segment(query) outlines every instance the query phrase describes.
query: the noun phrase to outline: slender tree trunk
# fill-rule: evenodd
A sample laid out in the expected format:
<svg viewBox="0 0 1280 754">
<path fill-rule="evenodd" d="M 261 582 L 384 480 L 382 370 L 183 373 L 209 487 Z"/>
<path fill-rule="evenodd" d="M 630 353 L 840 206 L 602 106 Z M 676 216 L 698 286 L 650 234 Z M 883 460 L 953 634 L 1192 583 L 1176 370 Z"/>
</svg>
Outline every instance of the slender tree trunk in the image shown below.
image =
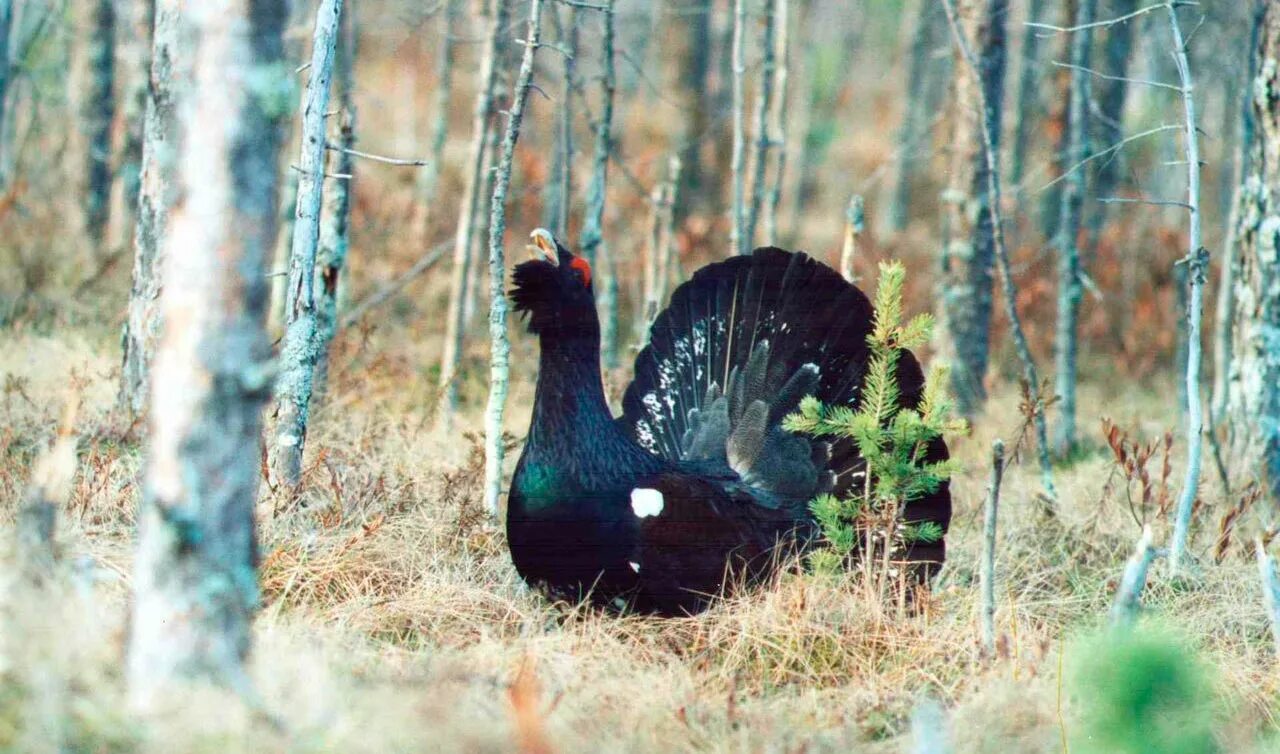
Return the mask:
<svg viewBox="0 0 1280 754">
<path fill-rule="evenodd" d="M 96 251 L 101 254 L 110 214 L 111 160 L 111 128 L 115 112 L 114 79 L 115 0 L 81 0 L 76 7 L 82 14 L 81 32 L 83 36 L 82 82 L 78 85 L 79 113 L 85 161 L 83 165 L 83 222 L 86 235 Z"/>
<path fill-rule="evenodd" d="M 1244 475 L 1260 477 L 1273 502 L 1280 503 L 1280 233 L 1276 219 L 1280 211 L 1280 100 L 1271 94 L 1280 89 L 1280 6 L 1273 2 L 1267 2 L 1258 39 L 1256 74 L 1250 87 L 1255 133 L 1250 163 L 1241 187 L 1241 227 L 1233 328 L 1233 352 L 1226 408 L 1233 430 L 1232 454 L 1235 467 Z"/>
<path fill-rule="evenodd" d="M 278 204 L 279 224 L 271 262 L 271 301 L 268 314 L 268 328 L 275 335 L 283 329 L 286 316 L 289 277 L 287 273 L 290 262 L 298 196 L 299 172 L 292 167 L 294 155 L 287 149 L 282 149 L 280 157 L 282 174 L 281 191 Z M 305 44 L 312 36 L 316 7 L 319 0 L 291 0 L 285 36 L 285 55 L 287 63 L 300 75 L 309 63 L 309 50 Z M 296 143 L 300 133 L 301 119 L 292 112 L 284 144 L 289 145 Z"/>
<path fill-rule="evenodd" d="M 487 257 L 488 241 L 488 219 L 490 214 L 492 194 L 496 179 L 494 165 L 501 143 L 503 132 L 491 117 L 486 138 L 482 169 L 484 184 L 479 211 L 475 213 L 471 256 L 472 262 L 469 266 L 466 293 L 463 300 L 463 331 L 469 331 L 476 316 L 482 309 L 487 311 L 487 270 L 481 261 Z M 495 81 L 495 86 L 500 88 L 509 85 L 500 79 Z"/>
<path fill-rule="evenodd" d="M 910 215 L 911 183 L 915 176 L 920 148 L 926 132 L 925 125 L 928 115 L 925 109 L 927 104 L 924 93 L 929 65 L 928 59 L 932 39 L 930 19 L 935 7 L 933 0 L 912 0 L 903 10 L 903 22 L 909 25 L 906 73 L 903 118 L 897 133 L 891 196 L 886 205 L 886 225 L 891 232 L 899 233 L 905 229 Z"/>
<path fill-rule="evenodd" d="M 748 250 L 755 248 L 755 240 L 759 217 L 764 202 L 765 180 L 772 140 L 770 130 L 770 114 L 773 109 L 773 103 L 776 69 L 775 31 L 777 20 L 777 3 L 771 3 L 766 13 L 761 43 L 762 59 L 761 72 L 754 102 L 755 107 L 753 120 L 754 148 L 752 156 L 749 201 L 744 228 L 744 243 Z"/>
<path fill-rule="evenodd" d="M 992 446 L 992 470 L 984 505 L 983 541 L 980 565 L 981 611 L 981 636 L 983 647 L 988 654 L 994 654 L 996 647 L 995 614 L 995 572 L 997 524 L 1000 490 L 1004 466 L 1004 446 L 1002 440 L 996 439 Z"/>
<path fill-rule="evenodd" d="M 732 51 L 732 124 L 733 136 L 731 166 L 732 194 L 730 211 L 731 215 L 731 237 L 730 242 L 732 253 L 738 255 L 748 253 L 750 240 L 745 238 L 746 222 L 745 209 L 745 115 L 744 111 L 745 63 L 744 55 L 746 12 L 746 0 L 734 0 Z"/>
<path fill-rule="evenodd" d="M 278 481 L 292 488 L 300 482 L 315 368 L 318 356 L 316 297 L 314 283 L 324 182 L 326 143 L 325 117 L 328 111 L 330 88 L 343 0 L 321 0 L 317 13 L 308 82 L 301 105 L 302 135 L 298 167 L 298 195 L 289 263 L 289 280 L 286 298 L 286 328 L 280 352 L 280 373 L 277 380 L 272 470 Z"/>
<path fill-rule="evenodd" d="M 1048 497 L 1051 505 L 1056 502 L 1057 495 L 1053 481 L 1043 401 L 1040 396 L 1038 372 L 1023 329 L 1017 306 L 1017 288 L 1013 279 L 1001 212 L 1002 196 L 999 150 L 995 149 L 996 137 L 983 118 L 980 133 L 987 165 L 988 193 L 992 200 L 986 204 L 993 233 L 995 257 L 1000 276 L 1005 312 L 1010 325 L 1010 332 L 1021 366 L 1021 385 L 1026 401 L 1031 404 L 1031 416 L 1038 442 L 1038 457 L 1044 494 Z M 953 40 L 960 49 L 962 62 L 975 72 L 981 69 L 981 62 L 969 46 L 961 29 L 950 0 L 941 0 Z M 980 110 L 987 111 L 984 87 L 976 88 L 980 101 Z"/>
<path fill-rule="evenodd" d="M 975 40 L 980 66 L 978 76 L 963 64 L 954 66 L 954 128 L 952 141 L 951 180 L 945 212 L 942 264 L 941 314 L 944 350 L 952 363 L 951 385 L 960 413 L 968 418 L 977 414 L 986 398 L 984 380 L 988 362 L 993 287 L 994 236 L 987 204 L 990 200 L 982 138 L 983 120 L 988 133 L 997 139 L 1000 131 L 1007 52 L 1005 28 L 1008 0 L 971 0 L 957 4 L 969 36 Z M 985 97 L 976 97 L 976 87 L 983 87 Z M 982 112 L 980 102 L 986 102 L 986 111 Z M 991 146 L 999 150 L 998 140 Z"/>
<path fill-rule="evenodd" d="M 155 0 L 129 0 L 128 22 L 120 39 L 122 69 L 124 136 L 121 150 L 119 180 L 124 213 L 118 222 L 123 231 L 120 235 L 128 244 L 137 222 L 137 205 L 140 187 L 145 119 L 147 104 L 152 35 L 155 11 Z"/>
<path fill-rule="evenodd" d="M 592 266 L 597 265 L 597 256 L 601 256 L 601 293 L 599 302 L 602 326 L 601 354 L 606 367 L 612 369 L 618 366 L 617 343 L 617 283 L 612 254 L 599 253 L 605 245 L 603 231 L 604 213 L 607 194 L 608 164 L 614 141 L 612 132 L 616 83 L 615 54 L 614 44 L 615 36 L 614 0 L 606 0 L 601 12 L 603 25 L 602 42 L 602 66 L 600 115 L 595 125 L 595 140 L 592 175 L 586 198 L 586 209 L 579 243 L 581 256 Z"/>
<path fill-rule="evenodd" d="M 1252 13 L 1250 38 L 1243 68 L 1244 75 L 1240 87 L 1238 131 L 1236 138 L 1233 172 L 1234 183 L 1231 195 L 1216 304 L 1214 343 L 1214 373 L 1211 403 L 1211 416 L 1215 425 L 1223 418 L 1227 407 L 1229 379 L 1232 361 L 1234 297 L 1239 266 L 1240 227 L 1242 216 L 1243 187 L 1255 138 L 1253 106 L 1249 88 L 1257 74 L 1257 59 L 1258 42 L 1265 3 L 1256 2 Z"/>
<path fill-rule="evenodd" d="M 574 111 L 573 102 L 578 86 L 575 60 L 578 53 L 578 39 L 579 9 L 574 6 L 562 8 L 554 6 L 551 15 L 556 29 L 558 42 L 564 48 L 561 90 L 561 100 L 557 108 L 557 126 L 554 157 L 551 176 L 544 189 L 543 224 L 558 238 L 567 238 L 572 192 L 572 168 L 574 153 L 574 140 L 573 135 Z"/>
<path fill-rule="evenodd" d="M 1009 171 L 1009 181 L 1015 194 L 1021 197 L 1027 155 L 1032 133 L 1042 113 L 1040 98 L 1041 72 L 1038 56 L 1040 48 L 1039 37 L 1042 31 L 1028 24 L 1023 27 L 1020 52 L 1013 135 Z M 1049 4 L 1040 0 L 1026 0 L 1028 22 L 1043 23 Z"/>
<path fill-rule="evenodd" d="M 339 297 L 349 249 L 349 233 L 353 179 L 333 180 L 325 194 L 319 236 L 314 285 L 317 291 L 316 361 L 313 380 L 313 403 L 317 403 L 327 389 L 330 364 L 330 350 L 338 328 Z M 354 160 L 351 151 L 356 145 L 355 134 L 357 115 L 354 104 L 354 65 L 357 52 L 358 31 L 353 0 L 346 0 L 346 7 L 340 21 L 340 36 L 335 66 L 340 115 L 340 134 L 336 149 L 330 150 L 328 163 L 332 166 L 331 174 L 354 176 Z"/>
<path fill-rule="evenodd" d="M 662 302 L 665 298 L 669 275 L 674 231 L 674 210 L 682 166 L 678 156 L 672 156 L 669 161 L 667 178 L 655 186 L 651 194 L 650 201 L 652 211 L 649 237 L 645 246 L 642 294 L 639 298 L 640 302 L 635 318 L 635 340 L 639 347 L 647 345 L 650 326 L 657 315 Z"/>
<path fill-rule="evenodd" d="M 778 244 L 778 214 L 785 178 L 788 153 L 787 124 L 787 111 L 789 99 L 789 48 L 790 0 L 773 0 L 776 31 L 774 89 L 770 119 L 770 136 L 776 155 L 773 182 L 765 197 L 765 204 L 763 212 L 764 236 L 764 245 L 773 246 Z"/>
<path fill-rule="evenodd" d="M 666 97 L 678 105 L 681 116 L 677 121 L 675 139 L 683 167 L 681 172 L 682 180 L 678 192 L 686 201 L 675 209 L 680 220 L 692 206 L 705 207 L 716 204 L 714 198 L 705 195 L 706 183 L 701 157 L 702 144 L 712 123 L 708 92 L 712 50 L 711 24 L 713 9 L 713 0 L 663 0 L 667 13 L 662 42 L 667 73 Z"/>
<path fill-rule="evenodd" d="M 1094 132 L 1098 148 L 1104 149 L 1120 142 L 1124 136 L 1123 119 L 1128 89 L 1127 75 L 1133 44 L 1133 33 L 1137 20 L 1107 26 L 1102 55 L 1102 72 L 1113 78 L 1100 79 L 1097 84 L 1097 117 Z M 1111 197 L 1119 183 L 1124 162 L 1122 150 L 1097 162 L 1093 191 L 1097 198 Z M 1090 209 L 1086 250 L 1086 265 L 1092 262 L 1096 255 L 1099 238 L 1107 220 L 1109 205 L 1097 203 Z M 1108 18 L 1118 18 L 1133 12 L 1137 7 L 1138 0 L 1111 0 Z"/>
<path fill-rule="evenodd" d="M 1059 282 L 1055 346 L 1056 392 L 1059 399 L 1059 421 L 1055 429 L 1054 446 L 1058 453 L 1065 455 L 1073 451 L 1077 443 L 1076 402 L 1079 313 L 1082 290 L 1079 238 L 1084 200 L 1086 171 L 1078 168 L 1063 180 L 1057 242 Z M 1083 70 L 1090 66 L 1092 47 L 1092 31 L 1086 30 L 1073 34 L 1071 41 L 1071 64 L 1076 68 L 1072 71 L 1066 128 L 1067 138 L 1064 165 L 1076 165 L 1088 155 L 1088 110 L 1090 94 L 1090 74 Z M 1079 0 L 1074 26 L 1093 23 L 1096 0 Z"/>
<path fill-rule="evenodd" d="M 167 234 L 168 213 L 174 198 L 173 170 L 164 162 L 175 147 L 174 77 L 177 49 L 180 44 L 181 0 L 158 0 L 155 8 L 148 92 L 143 128 L 143 149 L 137 205 L 137 220 L 133 243 L 134 255 L 131 292 L 122 337 L 123 357 L 118 405 L 136 419 L 142 415 L 148 401 L 150 367 L 162 324 L 159 306 L 163 242 Z"/>
<path fill-rule="evenodd" d="M 509 188 L 514 154 L 532 81 L 536 51 L 539 44 L 541 24 L 542 0 L 530 0 L 528 27 L 524 42 L 524 51 L 507 118 L 491 203 L 488 262 L 490 303 L 489 330 L 491 343 L 489 396 L 485 416 L 485 507 L 491 517 L 496 517 L 503 475 L 503 419 L 509 384 L 509 342 L 507 334 L 507 306 L 505 284 L 505 261 L 503 243 L 505 232 L 507 192 Z M 607 0 L 607 9 L 603 12 L 612 14 L 612 0 Z"/>
<path fill-rule="evenodd" d="M 174 689 L 184 681 L 207 681 L 243 690 L 249 684 L 243 667 L 251 643 L 250 622 L 258 603 L 253 512 L 258 484 L 261 409 L 270 392 L 270 345 L 265 333 L 266 263 L 275 236 L 280 105 L 265 94 L 287 87 L 281 56 L 282 5 L 244 0 L 207 0 L 197 3 L 160 0 L 160 19 L 181 5 L 182 56 L 156 55 L 156 67 L 176 66 L 173 79 L 190 84 L 174 91 L 177 149 L 157 154 L 157 169 L 172 175 L 184 200 L 174 206 L 164 243 L 163 309 L 166 329 L 155 360 L 150 447 L 140 516 L 127 670 L 131 702 L 141 710 L 155 710 L 184 696 Z"/>
<path fill-rule="evenodd" d="M 1064 182 L 1059 180 L 1067 166 L 1072 164 L 1067 155 L 1070 149 L 1070 107 L 1072 87 L 1077 77 L 1068 68 L 1055 68 L 1051 73 L 1051 96 L 1048 116 L 1043 127 L 1049 137 L 1050 152 L 1045 180 L 1049 185 L 1040 194 L 1040 223 L 1043 238 L 1051 242 L 1057 238 L 1061 213 Z M 1080 4 L 1085 0 L 1062 0 L 1059 25 L 1067 27 L 1073 26 L 1079 15 Z M 1056 46 L 1051 53 L 1054 60 L 1070 59 L 1073 54 L 1074 35 L 1061 34 L 1055 38 Z"/>
<path fill-rule="evenodd" d="M 1178 18 L 1176 7 L 1172 4 L 1167 7 L 1171 30 L 1173 54 L 1177 69 L 1184 111 L 1184 157 L 1187 168 L 1188 253 L 1185 259 L 1187 287 L 1187 354 L 1185 372 L 1185 404 L 1186 408 L 1187 460 L 1183 487 L 1179 495 L 1169 550 L 1169 574 L 1177 577 L 1189 540 L 1189 533 L 1201 472 L 1203 438 L 1203 409 L 1201 385 L 1203 298 L 1209 266 L 1209 252 L 1202 246 L 1201 184 L 1201 158 L 1193 83 L 1186 43 Z"/>
<path fill-rule="evenodd" d="M 419 174 L 418 193 L 419 219 L 416 225 L 422 245 L 427 241 L 427 227 L 435 201 L 438 182 L 443 166 L 444 148 L 447 140 L 453 92 L 453 72 L 456 55 L 456 46 L 454 34 L 458 12 L 458 0 L 445 0 L 439 17 L 440 37 L 436 47 L 436 86 L 433 92 L 432 111 L 434 115 L 428 164 Z"/>
<path fill-rule="evenodd" d="M 473 219 L 480 201 L 480 192 L 486 184 L 485 155 L 492 111 L 500 40 L 508 21 L 509 11 L 506 0 L 488 0 L 488 23 L 485 46 L 481 54 L 479 84 L 473 114 L 471 147 L 467 165 L 468 171 L 457 223 L 451 277 L 450 300 L 440 375 L 439 424 L 447 433 L 451 428 L 459 398 L 457 371 L 465 339 L 465 311 L 472 260 L 472 246 L 475 227 Z"/>
</svg>

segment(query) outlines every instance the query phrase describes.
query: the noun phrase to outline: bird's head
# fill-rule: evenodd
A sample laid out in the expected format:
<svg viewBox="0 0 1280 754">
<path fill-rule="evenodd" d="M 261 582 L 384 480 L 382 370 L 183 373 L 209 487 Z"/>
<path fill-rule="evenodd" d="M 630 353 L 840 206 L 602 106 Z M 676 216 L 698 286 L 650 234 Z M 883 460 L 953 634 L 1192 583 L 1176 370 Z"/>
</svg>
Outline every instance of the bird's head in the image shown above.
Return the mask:
<svg viewBox="0 0 1280 754">
<path fill-rule="evenodd" d="M 530 233 L 531 242 L 527 247 L 534 258 L 516 266 L 513 273 L 514 286 L 510 293 L 515 310 L 527 314 L 530 332 L 537 334 L 599 335 L 599 322 L 595 310 L 591 267 L 586 260 L 568 251 L 549 231 L 539 228 Z"/>
</svg>

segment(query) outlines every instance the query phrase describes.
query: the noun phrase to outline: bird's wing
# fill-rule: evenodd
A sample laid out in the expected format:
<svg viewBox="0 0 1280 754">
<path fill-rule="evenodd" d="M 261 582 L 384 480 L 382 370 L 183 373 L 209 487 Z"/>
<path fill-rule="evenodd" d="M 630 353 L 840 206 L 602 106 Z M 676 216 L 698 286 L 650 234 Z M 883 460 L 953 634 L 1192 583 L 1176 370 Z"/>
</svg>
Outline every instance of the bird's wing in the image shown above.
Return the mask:
<svg viewBox="0 0 1280 754">
<path fill-rule="evenodd" d="M 628 557 L 628 565 L 635 574 L 638 585 L 634 605 L 643 610 L 672 614 L 697 612 L 707 601 L 742 583 L 750 583 L 773 571 L 778 559 L 785 560 L 790 550 L 803 548 L 813 535 L 810 521 L 780 508 L 755 505 L 745 490 L 725 486 L 721 481 L 693 474 L 667 473 L 641 481 L 631 492 L 631 514 L 637 519 L 639 534 Z"/>
</svg>

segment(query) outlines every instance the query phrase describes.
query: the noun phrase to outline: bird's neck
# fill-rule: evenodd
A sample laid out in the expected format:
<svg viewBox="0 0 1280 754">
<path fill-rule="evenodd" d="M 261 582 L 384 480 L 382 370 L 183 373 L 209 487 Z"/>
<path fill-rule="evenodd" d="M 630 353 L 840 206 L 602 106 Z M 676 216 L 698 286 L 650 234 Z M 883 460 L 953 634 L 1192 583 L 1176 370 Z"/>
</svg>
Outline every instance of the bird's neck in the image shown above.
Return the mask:
<svg viewBox="0 0 1280 754">
<path fill-rule="evenodd" d="M 580 472 L 601 473 L 639 463 L 646 467 L 653 458 L 618 427 L 605 399 L 601 375 L 599 336 L 588 333 L 571 335 L 546 333 L 541 336 L 540 368 L 537 382 L 532 420 L 526 448 L 527 452 L 552 458 L 570 456 L 577 460 Z"/>
<path fill-rule="evenodd" d="M 564 432 L 575 435 L 597 431 L 605 425 L 612 426 L 613 418 L 604 395 L 600 365 L 599 340 L 584 334 L 566 335 L 562 333 L 548 333 L 540 338 L 540 366 L 536 389 L 533 419 L 529 441 L 550 440 L 550 436 Z"/>
</svg>

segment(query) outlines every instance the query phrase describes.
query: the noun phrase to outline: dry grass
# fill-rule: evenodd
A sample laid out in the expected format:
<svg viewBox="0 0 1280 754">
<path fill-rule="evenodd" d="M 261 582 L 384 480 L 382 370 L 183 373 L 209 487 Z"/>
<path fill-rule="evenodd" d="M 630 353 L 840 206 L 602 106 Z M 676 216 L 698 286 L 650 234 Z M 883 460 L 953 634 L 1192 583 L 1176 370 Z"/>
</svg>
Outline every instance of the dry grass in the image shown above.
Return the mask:
<svg viewBox="0 0 1280 754">
<path fill-rule="evenodd" d="M 56 339 L 19 334 L 0 343 L 7 370 L 0 472 L 6 502 L 0 520 L 9 521 L 31 460 L 52 434 L 63 390 L 72 379 L 82 382 L 80 474 L 59 526 L 65 573 L 52 594 L 33 599 L 12 584 L 6 591 L 0 659 L 0 745 L 17 750 L 310 751 L 546 751 L 903 751 L 910 712 L 926 694 L 949 708 L 954 741 L 960 751 L 1058 751 L 1073 725 L 1070 692 L 1059 692 L 1060 663 L 1073 638 L 1099 624 L 1136 530 L 1102 444 L 1059 473 L 1064 506 L 1055 521 L 1039 516 L 1034 473 L 1021 462 L 1008 472 L 998 554 L 998 656 L 984 657 L 976 640 L 976 540 L 987 446 L 994 436 L 1017 437 L 1020 422 L 1010 388 L 999 389 L 975 435 L 956 444 L 967 471 L 957 480 L 951 558 L 939 589 L 916 616 L 895 617 L 866 602 L 856 585 L 793 575 L 696 617 L 678 620 L 611 617 L 548 602 L 525 589 L 509 564 L 501 532 L 485 523 L 475 506 L 481 467 L 466 443 L 432 434 L 426 404 L 432 376 L 412 371 L 408 344 L 378 343 L 402 359 L 368 358 L 364 380 L 342 369 L 316 424 L 304 489 L 294 500 L 267 492 L 260 505 L 263 603 L 253 667 L 267 710 L 282 726 L 215 694 L 163 723 L 143 726 L 121 711 L 121 660 L 139 449 L 111 411 L 113 342 L 104 329 Z M 1152 612 L 1189 637 L 1215 667 L 1222 740 L 1239 751 L 1276 726 L 1277 683 L 1251 561 L 1234 551 L 1190 585 L 1174 588 L 1157 579 L 1146 598 Z M 1141 437 L 1162 436 L 1160 424 L 1131 419 L 1163 415 L 1155 398 L 1136 392 L 1106 399 L 1131 413 L 1116 420 Z M 511 425 L 517 432 L 528 413 L 528 385 L 520 385 Z M 1083 416 L 1098 417 L 1104 387 L 1090 385 Z M 1215 532 L 1207 516 L 1198 545 L 1208 554 Z M 1221 506 L 1210 481 L 1205 503 Z"/>
</svg>

